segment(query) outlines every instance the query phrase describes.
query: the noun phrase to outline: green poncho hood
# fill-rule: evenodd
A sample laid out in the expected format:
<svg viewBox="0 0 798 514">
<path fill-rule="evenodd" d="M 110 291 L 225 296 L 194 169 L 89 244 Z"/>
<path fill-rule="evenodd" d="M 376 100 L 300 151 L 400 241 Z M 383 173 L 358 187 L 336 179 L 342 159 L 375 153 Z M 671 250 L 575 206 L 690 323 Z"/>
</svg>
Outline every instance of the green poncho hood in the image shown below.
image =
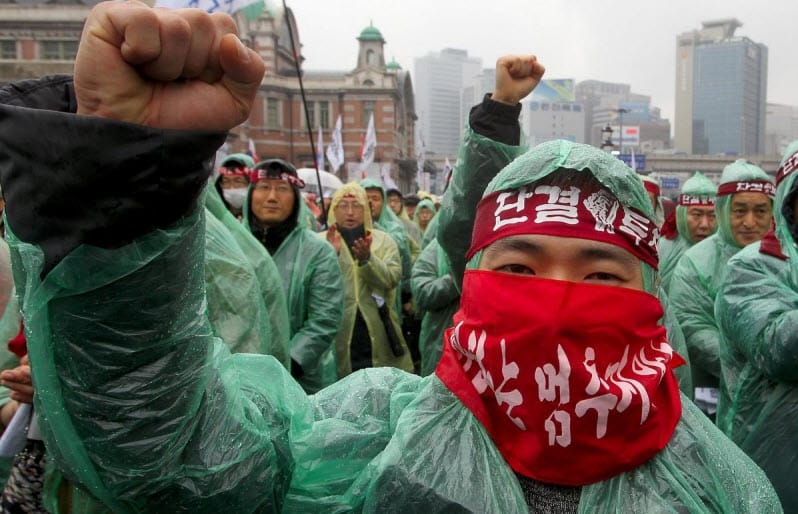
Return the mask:
<svg viewBox="0 0 798 514">
<path fill-rule="evenodd" d="M 227 166 L 231 163 L 237 163 L 242 165 L 248 168 L 254 168 L 255 164 L 254 160 L 248 155 L 244 153 L 235 153 L 227 156 L 221 161 L 220 166 Z"/>
<path fill-rule="evenodd" d="M 433 214 L 433 215 L 437 214 L 437 210 L 433 202 L 429 199 L 425 198 L 417 205 L 413 220 L 417 223 L 419 219 L 418 217 L 419 213 L 422 208 L 426 208 L 430 210 Z"/>
<path fill-rule="evenodd" d="M 791 172 L 787 171 L 793 168 L 798 157 L 798 140 L 791 142 L 784 153 L 780 164 L 779 173 L 780 178 L 783 170 L 789 173 L 780 180 L 777 185 L 773 211 L 774 215 L 776 235 L 781 245 L 784 254 L 794 259 L 798 258 L 795 243 L 798 237 L 798 230 L 793 209 L 798 192 L 796 188 L 796 171 Z"/>
<path fill-rule="evenodd" d="M 704 199 L 716 199 L 717 188 L 711 180 L 705 176 L 700 171 L 696 171 L 694 175 L 685 182 L 680 193 L 694 197 Z M 687 214 L 688 206 L 677 205 L 675 212 L 676 222 L 678 233 L 692 244 L 697 242 L 690 239 L 687 223 Z M 717 224 L 713 232 L 717 229 Z"/>
<path fill-rule="evenodd" d="M 720 185 L 733 182 L 746 181 L 767 181 L 772 183 L 773 179 L 759 167 L 743 159 L 739 159 L 725 167 L 722 173 L 720 181 Z M 730 212 L 731 198 L 735 195 L 724 195 L 717 197 L 715 205 L 718 231 L 723 241 L 738 248 L 740 247 L 733 235 L 730 225 Z"/>
<path fill-rule="evenodd" d="M 541 144 L 521 155 L 501 170 L 486 188 L 483 197 L 498 191 L 513 190 L 541 180 L 559 169 L 563 168 L 591 174 L 618 199 L 621 204 L 636 209 L 653 221 L 654 213 L 645 189 L 637 174 L 617 158 L 594 147 L 563 140 L 557 140 Z M 648 292 L 655 293 L 656 271 L 650 266 L 641 262 L 643 267 L 644 285 Z M 477 267 L 482 252 L 477 252 L 469 263 L 469 267 Z"/>
</svg>

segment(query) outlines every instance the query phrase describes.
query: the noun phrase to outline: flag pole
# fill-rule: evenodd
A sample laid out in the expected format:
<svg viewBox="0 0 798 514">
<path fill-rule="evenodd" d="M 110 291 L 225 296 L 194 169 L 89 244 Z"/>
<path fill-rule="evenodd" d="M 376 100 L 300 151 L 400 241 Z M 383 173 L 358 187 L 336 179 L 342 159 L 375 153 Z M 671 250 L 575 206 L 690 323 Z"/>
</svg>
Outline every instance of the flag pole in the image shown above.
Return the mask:
<svg viewBox="0 0 798 514">
<path fill-rule="evenodd" d="M 324 205 L 322 183 L 318 166 L 316 150 L 315 145 L 313 140 L 312 129 L 310 125 L 310 117 L 307 107 L 307 103 L 300 66 L 298 53 L 296 48 L 292 25 L 286 17 L 286 21 L 290 39 L 292 52 L 294 59 L 297 76 L 299 83 L 303 107 L 305 114 L 307 130 L 314 161 L 314 167 L 316 171 L 316 175 L 322 214 L 320 222 L 326 226 L 328 216 L 328 212 Z M 284 9 L 284 16 L 287 17 L 288 9 L 286 4 L 286 0 L 282 0 L 282 4 Z"/>
</svg>

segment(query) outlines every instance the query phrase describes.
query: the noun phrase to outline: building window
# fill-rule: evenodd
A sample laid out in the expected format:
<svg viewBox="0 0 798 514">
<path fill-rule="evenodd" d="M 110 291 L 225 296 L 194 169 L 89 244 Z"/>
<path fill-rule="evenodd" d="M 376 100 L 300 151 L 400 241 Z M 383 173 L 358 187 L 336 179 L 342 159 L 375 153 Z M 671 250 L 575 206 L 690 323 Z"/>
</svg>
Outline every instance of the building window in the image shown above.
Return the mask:
<svg viewBox="0 0 798 514">
<path fill-rule="evenodd" d="M 367 65 L 372 66 L 376 66 L 377 64 L 377 60 L 376 53 L 374 50 L 370 49 L 366 51 L 366 61 Z"/>
<path fill-rule="evenodd" d="M 319 125 L 324 129 L 330 128 L 330 101 L 308 101 L 307 105 L 310 127 L 316 129 Z M 303 107 L 301 122 L 303 126 L 307 127 L 308 120 L 305 116 L 305 112 Z"/>
<path fill-rule="evenodd" d="M 319 111 L 319 120 L 320 126 L 324 129 L 330 128 L 330 102 L 326 101 L 318 101 Z"/>
<path fill-rule="evenodd" d="M 78 42 L 76 41 L 40 41 L 40 58 L 44 60 L 74 60 L 77 54 Z"/>
<path fill-rule="evenodd" d="M 280 118 L 279 114 L 280 102 L 277 98 L 266 98 L 265 113 L 266 128 L 280 128 Z"/>
<path fill-rule="evenodd" d="M 374 101 L 363 101 L 363 124 L 364 128 L 367 128 L 370 119 L 374 112 Z"/>
<path fill-rule="evenodd" d="M 316 106 L 316 102 L 308 101 L 306 105 L 307 107 L 307 115 L 303 114 L 302 123 L 308 123 L 311 128 L 315 128 L 315 122 L 316 118 L 315 114 Z"/>
<path fill-rule="evenodd" d="M 0 59 L 17 59 L 16 41 L 10 40 L 2 40 L 0 43 Z"/>
</svg>

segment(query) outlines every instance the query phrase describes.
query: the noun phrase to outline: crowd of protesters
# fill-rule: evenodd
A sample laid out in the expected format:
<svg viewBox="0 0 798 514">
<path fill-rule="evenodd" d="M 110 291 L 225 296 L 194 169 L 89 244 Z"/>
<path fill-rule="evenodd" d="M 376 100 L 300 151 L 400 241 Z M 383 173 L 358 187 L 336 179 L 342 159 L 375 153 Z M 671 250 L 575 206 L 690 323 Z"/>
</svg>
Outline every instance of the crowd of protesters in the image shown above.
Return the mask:
<svg viewBox="0 0 798 514">
<path fill-rule="evenodd" d="M 798 246 L 798 141 L 788 148 L 775 179 L 754 164 L 740 159 L 725 167 L 718 186 L 699 172 L 686 181 L 674 206 L 662 197 L 656 179 L 640 176 L 610 154 L 568 141 L 553 141 L 528 149 L 521 144 L 520 101 L 535 88 L 546 71 L 534 56 L 504 56 L 497 63 L 495 89 L 470 111 L 457 163 L 441 199 L 422 191 L 410 195 L 370 178 L 342 185 L 328 202 L 313 203 L 293 162 L 231 153 L 214 167 L 212 157 L 230 130 L 247 118 L 264 69 L 260 58 L 237 39 L 231 19 L 194 10 L 155 10 L 134 1 L 95 6 L 84 30 L 73 77 L 48 77 L 9 85 L 0 91 L 0 179 L 6 204 L 0 254 L 0 337 L 9 342 L 3 353 L 0 459 L 8 479 L 2 498 L 2 512 L 553 512 L 798 512 L 798 435 Z M 30 148 L 43 132 L 52 140 L 48 148 Z"/>
</svg>

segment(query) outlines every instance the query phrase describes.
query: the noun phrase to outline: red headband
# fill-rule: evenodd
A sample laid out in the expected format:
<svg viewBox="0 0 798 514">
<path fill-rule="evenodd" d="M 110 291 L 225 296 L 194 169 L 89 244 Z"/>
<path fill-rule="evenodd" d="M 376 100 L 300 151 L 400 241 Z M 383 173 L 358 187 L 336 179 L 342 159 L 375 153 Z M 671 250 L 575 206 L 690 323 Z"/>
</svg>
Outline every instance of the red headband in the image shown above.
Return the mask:
<svg viewBox="0 0 798 514">
<path fill-rule="evenodd" d="M 694 196 L 686 194 L 682 194 L 679 196 L 678 205 L 681 206 L 715 206 L 715 200 L 713 197 L 705 196 Z"/>
<path fill-rule="evenodd" d="M 771 197 L 775 196 L 775 185 L 769 181 L 759 180 L 753 180 L 751 181 L 743 181 L 724 183 L 719 186 L 717 194 L 719 196 L 723 196 L 746 192 L 757 193 L 762 193 Z"/>
<path fill-rule="evenodd" d="M 305 187 L 305 182 L 295 175 L 284 172 L 277 174 L 273 171 L 265 169 L 257 169 L 251 176 L 251 181 L 256 182 L 262 180 L 281 180 L 289 183 L 301 189 Z"/>
<path fill-rule="evenodd" d="M 645 189 L 650 193 L 655 194 L 653 195 L 659 196 L 660 194 L 660 188 L 658 185 L 648 181 L 643 181 Z"/>
<path fill-rule="evenodd" d="M 219 170 L 220 175 L 225 176 L 241 176 L 250 177 L 253 171 L 251 168 L 245 167 L 240 167 L 230 168 L 222 166 Z"/>
<path fill-rule="evenodd" d="M 496 192 L 483 198 L 478 205 L 471 246 L 467 255 L 468 260 L 477 252 L 499 239 L 514 235 L 527 234 L 541 234 L 594 240 L 609 243 L 623 248 L 656 269 L 658 265 L 656 245 L 660 233 L 654 222 L 637 210 L 624 206 L 610 193 L 603 189 L 582 191 L 572 186 L 566 189 L 550 185 L 533 185 L 512 191 Z"/>
<path fill-rule="evenodd" d="M 777 174 L 776 181 L 776 185 L 780 184 L 782 180 L 792 173 L 798 169 L 798 152 L 796 152 L 779 167 Z"/>
</svg>

